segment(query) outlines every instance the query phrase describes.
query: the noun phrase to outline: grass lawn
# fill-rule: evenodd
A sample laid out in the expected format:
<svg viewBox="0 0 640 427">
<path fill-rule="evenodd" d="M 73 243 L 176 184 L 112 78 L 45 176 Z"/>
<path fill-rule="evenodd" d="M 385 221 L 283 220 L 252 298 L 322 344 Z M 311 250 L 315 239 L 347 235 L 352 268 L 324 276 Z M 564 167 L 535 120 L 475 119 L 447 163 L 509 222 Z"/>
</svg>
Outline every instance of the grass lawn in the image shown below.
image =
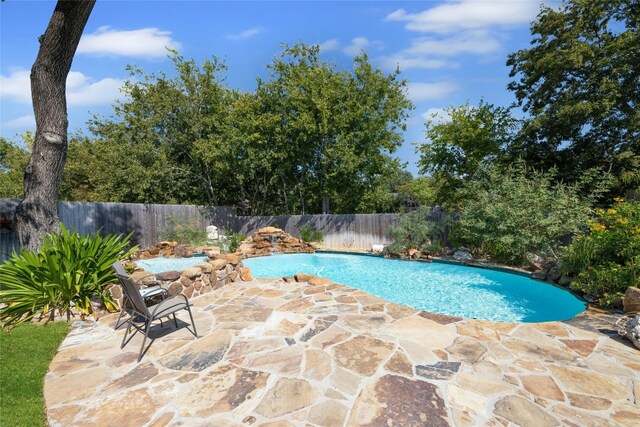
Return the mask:
<svg viewBox="0 0 640 427">
<path fill-rule="evenodd" d="M 57 322 L 44 325 L 24 324 L 15 328 L 9 333 L 0 330 L 0 426 L 42 426 L 46 425 L 43 394 L 43 378 L 54 355 L 60 343 L 69 330 L 66 322 Z"/>
</svg>

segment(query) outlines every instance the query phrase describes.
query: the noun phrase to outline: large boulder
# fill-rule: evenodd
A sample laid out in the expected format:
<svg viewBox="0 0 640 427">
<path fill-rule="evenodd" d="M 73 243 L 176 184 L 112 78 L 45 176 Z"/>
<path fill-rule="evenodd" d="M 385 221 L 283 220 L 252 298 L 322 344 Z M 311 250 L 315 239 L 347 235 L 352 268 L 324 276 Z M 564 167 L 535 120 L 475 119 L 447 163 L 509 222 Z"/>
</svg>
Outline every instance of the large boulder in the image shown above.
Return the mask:
<svg viewBox="0 0 640 427">
<path fill-rule="evenodd" d="M 629 287 L 626 292 L 623 301 L 624 311 L 625 313 L 634 312 L 640 312 L 640 288 L 634 287 Z"/>
<path fill-rule="evenodd" d="M 464 248 L 460 248 L 454 253 L 453 258 L 458 261 L 469 262 L 470 262 L 474 260 L 473 256 L 470 253 L 468 249 Z"/>
<path fill-rule="evenodd" d="M 626 337 L 633 343 L 635 347 L 640 349 L 640 314 L 638 314 L 627 323 L 626 332 Z"/>
</svg>

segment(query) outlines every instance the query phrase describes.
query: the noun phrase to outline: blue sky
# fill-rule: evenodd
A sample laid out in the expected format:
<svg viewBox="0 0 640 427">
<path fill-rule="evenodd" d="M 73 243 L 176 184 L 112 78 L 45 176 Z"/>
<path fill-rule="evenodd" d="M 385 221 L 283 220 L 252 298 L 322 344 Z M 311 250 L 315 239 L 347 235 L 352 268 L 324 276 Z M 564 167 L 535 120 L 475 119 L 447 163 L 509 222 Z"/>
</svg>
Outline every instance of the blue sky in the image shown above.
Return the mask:
<svg viewBox="0 0 640 427">
<path fill-rule="evenodd" d="M 409 84 L 409 95 L 416 106 L 409 121 L 404 144 L 397 154 L 416 174 L 416 157 L 412 142 L 424 142 L 424 121 L 426 116 L 452 105 L 460 105 L 468 100 L 474 105 L 482 98 L 489 102 L 506 106 L 515 100 L 507 89 L 509 69 L 505 64 L 507 53 L 529 46 L 530 40 L 529 23 L 538 13 L 540 0 L 373 1 L 233 1 L 116 1 L 98 0 L 86 27 L 68 79 L 69 131 L 84 129 L 86 120 L 93 114 L 109 114 L 120 85 L 127 77 L 126 64 L 136 64 L 146 72 L 172 71 L 164 46 L 169 46 L 179 50 L 183 56 L 201 61 L 214 55 L 225 60 L 229 68 L 227 75 L 229 86 L 250 91 L 256 87 L 256 76 L 266 76 L 266 65 L 281 51 L 280 44 L 300 42 L 321 44 L 323 58 L 349 68 L 354 54 L 365 49 L 375 65 L 390 73 L 398 63 Z M 37 54 L 39 37 L 44 31 L 55 5 L 53 1 L 9 1 L 0 3 L 0 135 L 10 138 L 35 127 L 29 89 L 29 70 Z"/>
</svg>

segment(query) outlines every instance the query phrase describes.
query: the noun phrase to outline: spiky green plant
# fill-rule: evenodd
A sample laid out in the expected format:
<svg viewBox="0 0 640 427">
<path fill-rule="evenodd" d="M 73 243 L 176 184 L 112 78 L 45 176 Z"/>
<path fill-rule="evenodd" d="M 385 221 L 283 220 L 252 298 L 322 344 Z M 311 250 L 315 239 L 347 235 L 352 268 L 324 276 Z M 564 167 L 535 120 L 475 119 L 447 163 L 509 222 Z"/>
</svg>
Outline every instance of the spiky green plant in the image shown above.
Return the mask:
<svg viewBox="0 0 640 427">
<path fill-rule="evenodd" d="M 48 235 L 38 253 L 24 250 L 15 254 L 0 266 L 0 303 L 4 305 L 0 310 L 0 321 L 4 327 L 12 327 L 38 316 L 53 320 L 57 313 L 61 316 L 65 314 L 69 317 L 71 308 L 75 307 L 81 315 L 93 314 L 92 298 L 98 297 L 109 311 L 117 308 L 109 292 L 105 291 L 104 286 L 116 280 L 110 265 L 115 261 L 130 256 L 136 248 L 129 248 L 129 240 L 131 236 L 113 235 L 102 236 L 98 233 L 93 235 L 80 235 L 75 231 L 69 231 L 62 224 L 60 233 Z"/>
</svg>

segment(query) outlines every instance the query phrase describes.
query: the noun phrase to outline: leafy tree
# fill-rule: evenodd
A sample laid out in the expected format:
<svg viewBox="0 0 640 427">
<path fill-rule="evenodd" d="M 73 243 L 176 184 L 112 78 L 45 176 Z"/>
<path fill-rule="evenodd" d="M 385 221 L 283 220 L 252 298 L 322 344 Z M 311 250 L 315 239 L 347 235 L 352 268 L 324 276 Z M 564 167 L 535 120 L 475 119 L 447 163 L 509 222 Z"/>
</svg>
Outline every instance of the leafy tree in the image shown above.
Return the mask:
<svg viewBox="0 0 640 427">
<path fill-rule="evenodd" d="M 519 122 L 510 115 L 509 109 L 495 106 L 482 101 L 476 106 L 464 105 L 447 109 L 448 120 L 441 121 L 434 117 L 426 122 L 426 135 L 429 142 L 416 148 L 420 156 L 418 164 L 422 173 L 431 175 L 438 184 L 437 202 L 454 208 L 457 204 L 456 193 L 464 183 L 473 179 L 479 171 L 504 159 L 507 148 L 512 144 Z"/>
<path fill-rule="evenodd" d="M 31 71 L 31 88 L 36 126 L 36 130 L 32 153 L 26 168 L 24 178 L 24 197 L 16 209 L 16 229 L 21 247 L 30 250 L 38 250 L 46 234 L 58 230 L 57 202 L 67 150 L 67 132 L 68 124 L 66 98 L 66 81 L 78 43 L 96 0 L 58 1 L 44 35 L 39 38 L 40 46 L 38 54 Z"/>
<path fill-rule="evenodd" d="M 0 137 L 0 198 L 21 198 L 23 194 L 24 178 L 24 172 L 25 168 L 28 163 L 30 154 L 29 150 L 21 145 Z"/>
<path fill-rule="evenodd" d="M 321 212 L 322 198 L 329 197 L 333 212 L 355 212 L 365 191 L 374 187 L 376 179 L 395 163 L 390 155 L 402 142 L 401 131 L 405 129 L 404 122 L 412 105 L 405 93 L 406 82 L 400 79 L 398 73 L 387 75 L 373 68 L 364 52 L 354 58 L 353 72 L 336 70 L 334 65 L 321 61 L 319 57 L 319 47 L 299 44 L 284 49 L 283 54 L 268 66 L 271 73 L 269 81 L 259 80 L 256 95 L 261 104 L 263 113 L 271 117 L 270 123 L 274 126 L 270 133 L 269 143 L 275 147 L 282 159 L 282 168 L 278 169 L 274 178 L 279 184 L 286 212 Z"/>
<path fill-rule="evenodd" d="M 521 161 L 506 169 L 494 166 L 465 185 L 462 195 L 467 199 L 461 210 L 461 218 L 454 231 L 460 243 L 471 248 L 477 253 L 487 255 L 506 264 L 521 265 L 527 262 L 533 254 L 556 259 L 562 238 L 570 234 L 582 231 L 595 201 L 607 187 L 609 178 L 594 170 L 584 173 L 579 183 L 571 185 L 557 182 L 557 171 L 540 172 L 526 167 Z"/>
<path fill-rule="evenodd" d="M 377 177 L 373 182 L 371 188 L 367 189 L 362 196 L 359 204 L 356 209 L 356 213 L 385 213 L 398 212 L 403 211 L 406 195 L 401 192 L 401 188 L 409 182 L 413 181 L 413 177 L 411 173 L 403 169 L 401 164 L 398 162 L 391 166 L 382 174 Z"/>
<path fill-rule="evenodd" d="M 398 186 L 397 190 L 401 199 L 406 206 L 409 207 L 432 206 L 436 204 L 436 198 L 438 189 L 434 179 L 428 176 L 422 176 L 408 181 Z"/>
<path fill-rule="evenodd" d="M 531 28 L 533 38 L 530 48 L 517 51 L 509 56 L 507 64 L 512 67 L 510 75 L 515 78 L 509 85 L 523 108 L 531 117 L 524 126 L 520 135 L 521 144 L 513 153 L 518 156 L 522 155 L 531 165 L 546 169 L 557 165 L 561 177 L 576 181 L 582 171 L 595 167 L 611 171 L 614 176 L 619 176 L 618 191 L 640 185 L 640 62 L 637 57 L 640 44 L 640 6 L 637 0 L 605 0 L 596 2 L 584 0 L 565 0 L 559 8 L 543 7 Z"/>
<path fill-rule="evenodd" d="M 122 90 L 127 97 L 115 106 L 113 117 L 106 118 L 96 117 L 90 122 L 90 130 L 106 144 L 120 149 L 109 150 L 107 154 L 120 164 L 127 164 L 121 172 L 117 171 L 109 190 L 122 201 L 166 202 L 220 204 L 224 201 L 225 177 L 218 173 L 218 164 L 225 161 L 225 129 L 232 124 L 228 119 L 233 93 L 225 86 L 223 73 L 227 67 L 216 59 L 204 61 L 200 67 L 192 60 L 185 60 L 173 50 L 170 56 L 178 74 L 171 78 L 162 73 L 146 75 L 138 67 L 129 67 L 132 79 L 124 83 Z"/>
</svg>

